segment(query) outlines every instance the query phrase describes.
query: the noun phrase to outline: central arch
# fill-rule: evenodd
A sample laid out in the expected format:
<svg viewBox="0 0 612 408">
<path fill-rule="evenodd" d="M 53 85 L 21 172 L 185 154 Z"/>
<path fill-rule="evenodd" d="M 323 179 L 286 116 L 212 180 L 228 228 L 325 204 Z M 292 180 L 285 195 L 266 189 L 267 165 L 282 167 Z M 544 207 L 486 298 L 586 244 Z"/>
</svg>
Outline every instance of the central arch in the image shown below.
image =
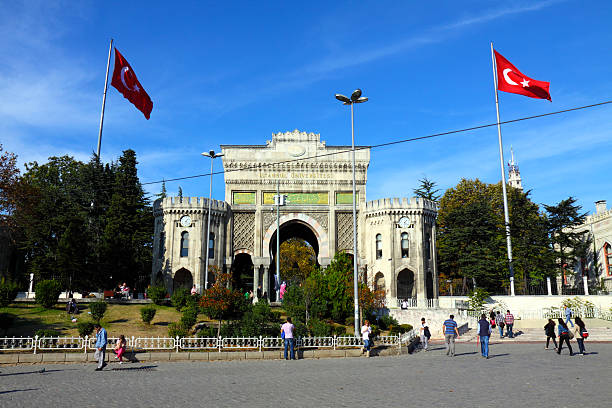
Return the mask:
<svg viewBox="0 0 612 408">
<path fill-rule="evenodd" d="M 299 235 L 311 244 L 315 250 L 319 264 L 322 264 L 324 259 L 330 259 L 328 237 L 327 233 L 317 220 L 303 213 L 290 213 L 281 216 L 279 220 L 281 231 L 281 237 L 282 239 L 283 230 L 288 229 Z M 271 247 L 271 245 L 276 243 L 276 223 L 273 223 L 266 231 L 264 235 L 262 251 L 270 251 L 270 259 L 277 249 Z M 308 237 L 309 233 L 312 236 Z"/>
</svg>

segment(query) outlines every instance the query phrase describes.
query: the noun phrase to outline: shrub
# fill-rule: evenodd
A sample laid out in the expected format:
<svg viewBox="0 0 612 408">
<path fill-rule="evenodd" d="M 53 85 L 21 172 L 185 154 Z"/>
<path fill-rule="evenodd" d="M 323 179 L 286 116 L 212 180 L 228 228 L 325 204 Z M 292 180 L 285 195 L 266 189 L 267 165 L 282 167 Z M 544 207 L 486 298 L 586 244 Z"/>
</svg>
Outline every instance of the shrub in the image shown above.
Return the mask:
<svg viewBox="0 0 612 408">
<path fill-rule="evenodd" d="M 399 325 L 398 321 L 394 318 L 393 317 L 388 315 L 383 315 L 385 316 L 380 317 L 378 321 L 378 325 L 381 330 L 389 330 L 391 326 L 395 326 Z"/>
<path fill-rule="evenodd" d="M 199 311 L 199 306 L 201 298 L 201 294 L 193 294 L 195 295 L 190 295 L 187 299 L 186 303 L 186 307 L 190 308 L 194 308 Z"/>
<path fill-rule="evenodd" d="M 16 297 L 18 292 L 18 285 L 12 282 L 3 280 L 0 284 L 0 307 L 5 307 L 9 305 Z"/>
<path fill-rule="evenodd" d="M 98 301 L 90 304 L 89 307 L 91 314 L 92 317 L 95 322 L 99 323 L 100 321 L 103 317 L 107 309 L 107 303 L 103 301 Z"/>
<path fill-rule="evenodd" d="M 217 332 L 217 328 L 213 327 L 206 327 L 208 326 L 201 328 L 196 334 L 197 337 L 209 337 L 216 338 Z"/>
<path fill-rule="evenodd" d="M 370 337 L 371 339 L 375 338 L 379 336 L 381 332 L 380 328 L 377 326 L 372 324 L 371 327 L 371 333 Z"/>
<path fill-rule="evenodd" d="M 156 313 L 156 308 L 152 306 L 147 306 L 140 309 L 141 318 L 144 323 L 149 324 L 150 324 L 154 317 Z"/>
<path fill-rule="evenodd" d="M 84 337 L 89 335 L 93 332 L 94 328 L 94 323 L 92 322 L 86 321 L 84 322 L 79 322 L 77 325 L 77 329 L 81 337 Z"/>
<path fill-rule="evenodd" d="M 342 326 L 335 326 L 333 329 L 333 334 L 337 336 L 344 336 L 347 334 L 346 329 L 346 327 Z"/>
<path fill-rule="evenodd" d="M 177 336 L 181 338 L 187 336 L 188 330 L 181 322 L 177 322 L 173 323 L 168 324 L 168 335 L 173 338 Z"/>
<path fill-rule="evenodd" d="M 354 326 L 354 316 L 350 316 L 346 318 L 345 319 L 344 324 L 347 326 Z"/>
<path fill-rule="evenodd" d="M 190 297 L 191 297 L 190 293 L 187 289 L 183 288 L 177 288 L 173 293 L 170 298 L 171 304 L 175 307 L 177 311 L 181 311 L 185 307 L 187 306 Z"/>
<path fill-rule="evenodd" d="M 491 295 L 487 291 L 481 288 L 476 288 L 468 294 L 469 300 L 469 304 L 471 309 L 479 313 L 485 311 L 484 306 L 486 299 Z"/>
<path fill-rule="evenodd" d="M 9 328 L 13 325 L 15 320 L 15 316 L 13 314 L 7 313 L 0 313 L 0 329 L 4 330 L 5 336 L 8 331 Z"/>
<path fill-rule="evenodd" d="M 162 285 L 158 285 L 160 286 L 154 286 L 147 289 L 147 294 L 148 298 L 152 300 L 156 305 L 162 305 L 165 301 L 165 297 L 167 293 L 166 288 Z"/>
<path fill-rule="evenodd" d="M 332 331 L 332 326 L 324 321 L 314 318 L 313 318 L 308 321 L 308 329 L 312 337 L 323 337 L 330 336 Z"/>
<path fill-rule="evenodd" d="M 391 335 L 397 335 L 402 334 L 408 332 L 413 328 L 411 325 L 407 324 L 403 324 L 401 325 L 394 325 L 390 326 L 389 330 Z"/>
<path fill-rule="evenodd" d="M 58 300 L 59 296 L 61 292 L 61 287 L 60 283 L 53 280 L 45 280 L 38 282 L 35 288 L 36 302 L 46 309 L 50 309 L 54 307 Z"/>
<path fill-rule="evenodd" d="M 57 337 L 61 334 L 55 330 L 49 329 L 40 329 L 35 332 L 35 334 L 36 336 L 41 337 Z"/>
<path fill-rule="evenodd" d="M 185 328 L 190 329 L 196 323 L 198 314 L 197 310 L 193 308 L 186 308 L 183 312 L 180 322 Z"/>
</svg>

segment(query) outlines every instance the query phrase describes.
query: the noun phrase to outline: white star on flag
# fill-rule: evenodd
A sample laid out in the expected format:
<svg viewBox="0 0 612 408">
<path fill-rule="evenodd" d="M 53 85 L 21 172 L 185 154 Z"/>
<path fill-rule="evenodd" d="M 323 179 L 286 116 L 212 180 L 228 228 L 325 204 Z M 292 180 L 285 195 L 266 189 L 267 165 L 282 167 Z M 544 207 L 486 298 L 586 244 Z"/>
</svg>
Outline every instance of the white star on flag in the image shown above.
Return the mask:
<svg viewBox="0 0 612 408">
<path fill-rule="evenodd" d="M 527 80 L 524 79 L 521 83 L 523 87 L 529 87 L 529 82 L 531 81 Z"/>
</svg>

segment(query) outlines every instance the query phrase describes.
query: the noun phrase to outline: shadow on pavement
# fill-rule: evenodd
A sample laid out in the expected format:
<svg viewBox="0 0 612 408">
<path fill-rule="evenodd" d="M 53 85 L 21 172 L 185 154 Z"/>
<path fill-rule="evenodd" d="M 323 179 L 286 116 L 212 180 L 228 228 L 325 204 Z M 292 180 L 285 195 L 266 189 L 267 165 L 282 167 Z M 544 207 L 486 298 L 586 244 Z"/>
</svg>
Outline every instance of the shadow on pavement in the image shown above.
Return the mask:
<svg viewBox="0 0 612 408">
<path fill-rule="evenodd" d="M 36 388 L 32 388 L 28 389 L 20 389 L 5 391 L 0 391 L 0 395 L 4 394 L 17 392 L 32 391 L 39 390 Z"/>
<path fill-rule="evenodd" d="M 57 369 L 53 370 L 41 369 L 43 370 L 39 370 L 31 371 L 14 373 L 0 374 L 0 377 L 7 376 L 23 375 L 30 374 L 45 374 L 55 372 L 61 372 L 66 370 L 61 370 Z M 76 370 L 74 369 L 67 369 L 70 370 Z"/>
<path fill-rule="evenodd" d="M 489 359 L 495 358 L 498 357 L 507 356 L 511 354 L 507 353 L 501 353 L 503 354 L 499 354 L 489 355 Z"/>
<path fill-rule="evenodd" d="M 127 367 L 117 367 L 106 371 L 156 371 L 157 366 L 155 365 L 147 365 L 147 366 Z"/>
</svg>

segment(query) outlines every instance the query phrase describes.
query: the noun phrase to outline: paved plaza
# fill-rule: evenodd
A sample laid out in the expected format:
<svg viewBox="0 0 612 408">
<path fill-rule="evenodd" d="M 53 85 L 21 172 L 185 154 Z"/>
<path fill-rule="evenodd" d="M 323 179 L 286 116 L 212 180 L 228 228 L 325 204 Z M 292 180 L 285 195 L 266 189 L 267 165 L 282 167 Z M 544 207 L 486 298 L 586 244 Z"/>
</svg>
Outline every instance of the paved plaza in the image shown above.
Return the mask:
<svg viewBox="0 0 612 408">
<path fill-rule="evenodd" d="M 612 345 L 608 343 L 588 343 L 588 355 L 570 357 L 565 349 L 561 357 L 551 350 L 544 350 L 542 344 L 497 344 L 493 343 L 489 361 L 479 357 L 475 343 L 458 343 L 456 358 L 447 357 L 442 344 L 432 344 L 432 351 L 387 357 L 304 360 L 138 363 L 119 365 L 113 362 L 102 372 L 94 372 L 94 364 L 43 364 L 0 367 L 0 407 L 60 406 L 99 407 L 149 407 L 153 406 L 182 407 L 267 407 L 272 406 L 305 407 L 359 406 L 382 407 L 417 406 L 448 407 L 475 406 L 484 407 L 505 406 L 554 407 L 611 407 L 612 389 L 609 384 L 612 359 Z"/>
</svg>

